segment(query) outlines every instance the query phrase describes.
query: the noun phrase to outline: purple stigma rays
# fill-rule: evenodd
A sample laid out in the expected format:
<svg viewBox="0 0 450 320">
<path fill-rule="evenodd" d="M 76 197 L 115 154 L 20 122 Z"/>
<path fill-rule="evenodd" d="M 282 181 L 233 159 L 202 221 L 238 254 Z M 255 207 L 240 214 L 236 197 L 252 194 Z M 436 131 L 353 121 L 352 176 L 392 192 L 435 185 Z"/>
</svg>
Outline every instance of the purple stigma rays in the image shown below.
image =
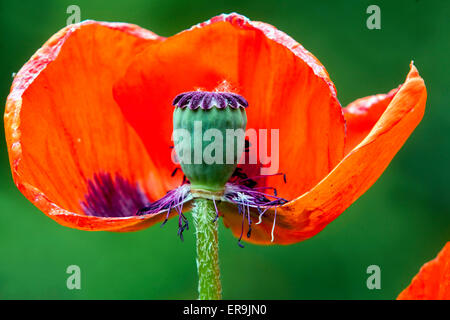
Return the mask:
<svg viewBox="0 0 450 320">
<path fill-rule="evenodd" d="M 217 92 L 195 91 L 181 93 L 176 96 L 172 103 L 175 107 L 182 108 L 188 108 L 192 110 L 195 110 L 199 108 L 206 110 L 208 110 L 214 107 L 221 109 L 228 107 L 235 109 L 240 108 L 248 108 L 248 103 L 245 98 L 235 93 L 225 92 Z"/>
</svg>

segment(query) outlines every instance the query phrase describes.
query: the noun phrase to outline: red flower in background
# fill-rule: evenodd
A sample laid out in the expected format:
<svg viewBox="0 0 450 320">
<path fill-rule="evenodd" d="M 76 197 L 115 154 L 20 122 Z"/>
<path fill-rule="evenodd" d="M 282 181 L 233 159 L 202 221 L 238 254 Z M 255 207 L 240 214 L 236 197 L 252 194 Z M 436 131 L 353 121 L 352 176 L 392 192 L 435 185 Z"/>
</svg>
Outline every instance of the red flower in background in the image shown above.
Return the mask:
<svg viewBox="0 0 450 320">
<path fill-rule="evenodd" d="M 181 176 L 171 176 L 174 167 L 170 155 L 172 124 L 171 101 L 176 95 L 199 87 L 212 90 L 223 81 L 228 82 L 244 96 L 252 107 L 248 112 L 248 128 L 280 129 L 280 171 L 287 175 L 288 183 L 279 182 L 279 177 L 267 177 L 256 182 L 258 187 L 276 186 L 278 194 L 291 201 L 277 208 L 275 229 L 275 210 L 271 207 L 262 217 L 262 222 L 254 227 L 250 242 L 268 244 L 272 239 L 279 244 L 295 243 L 314 236 L 344 211 L 375 182 L 421 120 L 425 109 L 426 93 L 424 82 L 413 63 L 403 85 L 389 93 L 359 99 L 342 109 L 334 86 L 325 69 L 316 58 L 290 37 L 268 24 L 251 21 L 237 14 L 222 15 L 166 39 L 134 25 L 88 21 L 66 27 L 55 35 L 27 62 L 14 79 L 5 112 L 5 129 L 13 178 L 20 191 L 43 212 L 62 225 L 83 230 L 132 231 L 144 228 L 164 219 L 166 214 L 155 213 L 138 216 L 135 212 L 150 202 L 158 200 L 181 183 Z M 235 207 L 223 201 L 218 207 L 225 223 L 237 237 L 248 231 Z M 249 177 L 255 174 L 255 167 L 242 166 L 241 170 Z M 254 208 L 250 208 L 253 222 L 261 216 Z"/>
<path fill-rule="evenodd" d="M 435 259 L 432 260 L 423 265 L 419 272 L 413 279 L 410 285 L 403 291 L 400 294 L 397 298 L 399 300 L 450 300 L 450 242 L 447 243 Z"/>
</svg>

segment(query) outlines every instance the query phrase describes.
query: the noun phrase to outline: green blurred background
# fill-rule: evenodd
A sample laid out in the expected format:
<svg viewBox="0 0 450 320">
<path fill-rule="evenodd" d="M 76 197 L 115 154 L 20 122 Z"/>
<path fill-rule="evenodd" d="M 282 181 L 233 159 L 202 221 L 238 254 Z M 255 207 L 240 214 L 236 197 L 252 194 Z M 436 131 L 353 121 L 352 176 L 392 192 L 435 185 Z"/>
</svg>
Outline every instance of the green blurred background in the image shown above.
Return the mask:
<svg viewBox="0 0 450 320">
<path fill-rule="evenodd" d="M 52 34 L 65 26 L 68 6 L 74 3 L 81 8 L 81 18 L 135 23 L 164 36 L 169 36 L 217 14 L 236 11 L 252 19 L 270 23 L 289 34 L 317 56 L 326 67 L 337 88 L 340 101 L 344 105 L 359 97 L 386 92 L 403 82 L 413 58 L 426 84 L 428 91 L 427 111 L 422 122 L 376 184 L 342 215 L 311 240 L 288 246 L 257 246 L 247 244 L 244 249 L 239 248 L 229 230 L 220 226 L 220 254 L 224 299 L 393 299 L 407 285 L 423 263 L 433 258 L 450 238 L 450 154 L 449 63 L 450 5 L 444 1 L 305 1 L 292 0 L 272 1 L 180 1 L 176 0 L 78 1 L 0 1 L 0 98 L 5 101 L 12 81 L 11 77 Z M 192 230 L 187 232 L 184 244 L 176 236 L 176 221 L 171 221 L 163 228 L 155 227 L 135 233 L 84 232 L 60 226 L 40 212 L 19 193 L 11 178 L 3 129 L 0 138 L 0 299 L 196 299 L 195 239 Z M 66 267 L 72 264 L 80 265 L 82 275 L 82 290 L 66 289 Z M 381 30 L 367 30 L 366 25 L 366 9 L 372 3 L 381 7 Z M 381 267 L 381 290 L 367 290 L 367 267 L 373 263 Z"/>
</svg>

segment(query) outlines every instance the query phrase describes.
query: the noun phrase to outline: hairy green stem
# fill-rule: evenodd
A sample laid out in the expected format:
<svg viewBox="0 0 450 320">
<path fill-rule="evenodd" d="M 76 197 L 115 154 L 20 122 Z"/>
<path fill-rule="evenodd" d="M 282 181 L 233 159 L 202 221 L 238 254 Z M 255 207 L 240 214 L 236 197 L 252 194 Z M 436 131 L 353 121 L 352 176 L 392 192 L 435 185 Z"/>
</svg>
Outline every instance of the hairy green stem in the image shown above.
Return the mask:
<svg viewBox="0 0 450 320">
<path fill-rule="evenodd" d="M 199 300 L 221 300 L 221 289 L 219 262 L 218 257 L 218 221 L 213 222 L 216 216 L 216 212 L 214 204 L 212 200 L 197 198 L 192 212 L 196 229 L 197 263 L 197 267 L 199 280 L 198 284 L 199 296 Z"/>
</svg>

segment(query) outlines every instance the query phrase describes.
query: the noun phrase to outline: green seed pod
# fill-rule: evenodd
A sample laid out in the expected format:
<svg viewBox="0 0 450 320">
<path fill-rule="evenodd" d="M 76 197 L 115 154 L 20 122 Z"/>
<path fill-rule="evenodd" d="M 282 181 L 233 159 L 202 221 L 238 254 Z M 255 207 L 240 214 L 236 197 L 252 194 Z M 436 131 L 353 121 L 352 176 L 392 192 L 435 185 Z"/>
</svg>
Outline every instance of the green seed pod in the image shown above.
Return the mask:
<svg viewBox="0 0 450 320">
<path fill-rule="evenodd" d="M 245 130 L 247 119 L 245 110 L 247 103 L 243 97 L 233 93 L 227 93 L 195 91 L 179 94 L 174 101 L 175 108 L 173 116 L 173 137 L 175 150 L 179 159 L 182 170 L 191 183 L 192 190 L 219 193 L 223 191 L 225 184 L 232 175 L 241 157 L 245 142 Z"/>
</svg>

